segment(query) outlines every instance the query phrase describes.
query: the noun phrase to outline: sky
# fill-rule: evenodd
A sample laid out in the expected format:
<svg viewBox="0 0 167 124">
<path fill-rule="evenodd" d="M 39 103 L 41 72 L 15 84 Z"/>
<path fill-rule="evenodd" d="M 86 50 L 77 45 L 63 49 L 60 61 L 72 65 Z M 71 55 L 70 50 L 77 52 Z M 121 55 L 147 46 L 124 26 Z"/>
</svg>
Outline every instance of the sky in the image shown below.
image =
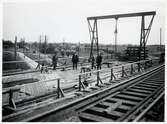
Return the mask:
<svg viewBox="0 0 167 124">
<path fill-rule="evenodd" d="M 49 42 L 55 43 L 60 42 L 86 43 L 90 43 L 90 39 L 87 20 L 87 17 L 94 16 L 98 16 L 118 14 L 130 13 L 150 11 L 156 11 L 156 15 L 153 22 L 151 31 L 148 40 L 147 44 L 159 44 L 159 36 L 160 28 L 162 28 L 162 42 L 164 45 L 165 31 L 165 5 L 163 0 L 115 0 L 56 0 L 53 2 L 44 1 L 32 2 L 22 2 L 18 1 L 14 2 L 3 2 L 3 40 L 10 40 L 14 41 L 14 37 L 17 36 L 20 41 L 21 38 L 25 38 L 25 41 L 28 42 L 39 41 L 39 36 L 42 35 L 42 36 L 46 35 Z M 141 17 L 133 17 L 131 18 L 122 18 L 118 19 L 118 44 L 139 44 L 140 40 Z M 110 44 L 114 44 L 114 35 L 115 19 L 109 19 L 105 20 L 98 20 L 98 27 L 99 43 Z M 146 20 L 146 25 L 150 20 L 149 16 Z"/>
</svg>

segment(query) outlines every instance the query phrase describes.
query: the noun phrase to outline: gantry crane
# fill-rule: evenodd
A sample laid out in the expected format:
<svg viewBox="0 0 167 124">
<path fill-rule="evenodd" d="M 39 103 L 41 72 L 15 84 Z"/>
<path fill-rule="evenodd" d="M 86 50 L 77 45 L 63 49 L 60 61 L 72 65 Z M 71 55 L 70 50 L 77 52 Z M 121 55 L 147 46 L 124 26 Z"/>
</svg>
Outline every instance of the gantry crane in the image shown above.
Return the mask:
<svg viewBox="0 0 167 124">
<path fill-rule="evenodd" d="M 146 59 L 146 45 L 151 28 L 154 17 L 156 14 L 156 12 L 155 11 L 152 11 L 148 12 L 143 12 L 135 13 L 121 14 L 111 15 L 99 16 L 89 17 L 87 18 L 89 31 L 90 35 L 91 44 L 90 59 L 93 55 L 93 46 L 95 42 L 96 47 L 97 55 L 99 55 L 99 45 L 98 30 L 98 26 L 97 24 L 98 20 L 109 19 L 115 19 L 116 23 L 115 24 L 115 32 L 114 30 L 115 36 L 115 54 L 117 51 L 117 32 L 118 34 L 117 26 L 118 20 L 119 18 L 134 17 L 141 17 L 141 29 L 140 38 L 139 55 L 138 53 L 139 57 L 139 60 L 141 60 L 142 49 L 144 52 L 144 59 Z M 145 18 L 146 16 L 150 16 L 152 17 L 150 22 L 147 28 L 146 27 L 145 22 Z"/>
</svg>

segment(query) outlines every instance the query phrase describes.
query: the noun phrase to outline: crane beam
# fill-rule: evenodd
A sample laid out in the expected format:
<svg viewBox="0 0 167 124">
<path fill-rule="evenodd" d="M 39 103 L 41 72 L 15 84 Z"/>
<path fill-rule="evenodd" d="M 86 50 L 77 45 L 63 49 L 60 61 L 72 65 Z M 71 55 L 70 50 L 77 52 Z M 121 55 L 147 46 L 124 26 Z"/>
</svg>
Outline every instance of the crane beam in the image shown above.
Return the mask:
<svg viewBox="0 0 167 124">
<path fill-rule="evenodd" d="M 157 13 L 155 11 L 151 11 L 149 12 L 145 12 L 133 13 L 121 14 L 109 15 L 101 16 L 87 17 L 87 20 L 96 20 L 105 19 L 118 18 L 132 17 L 145 16 L 155 15 Z"/>
</svg>

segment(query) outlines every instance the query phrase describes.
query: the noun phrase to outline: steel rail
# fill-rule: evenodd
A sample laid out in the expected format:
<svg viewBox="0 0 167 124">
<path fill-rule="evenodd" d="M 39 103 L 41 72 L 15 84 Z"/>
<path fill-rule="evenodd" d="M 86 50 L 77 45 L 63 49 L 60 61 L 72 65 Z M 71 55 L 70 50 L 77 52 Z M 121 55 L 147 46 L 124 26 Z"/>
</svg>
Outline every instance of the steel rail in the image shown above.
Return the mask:
<svg viewBox="0 0 167 124">
<path fill-rule="evenodd" d="M 137 112 L 142 109 L 145 104 L 146 106 L 147 100 L 148 102 L 150 98 L 155 98 L 153 97 L 158 96 L 156 94 L 164 90 L 164 85 L 161 84 L 159 88 L 159 86 L 156 87 L 159 89 L 157 89 L 152 92 L 140 102 L 139 101 L 141 100 L 138 98 L 141 98 L 141 94 L 140 97 L 138 95 L 140 94 L 136 95 L 138 96 L 134 95 L 135 96 L 134 98 L 132 94 L 132 96 L 130 95 L 124 95 L 121 96 L 122 95 L 121 94 L 125 94 L 123 93 L 126 92 L 125 93 L 130 89 L 133 89 L 133 87 L 139 84 L 140 84 L 141 81 L 138 82 L 138 83 L 133 86 L 131 86 L 131 88 L 128 87 L 128 88 L 129 89 L 125 88 L 124 87 L 125 91 L 123 92 L 120 93 L 120 95 L 119 95 L 118 94 L 114 96 L 114 97 L 118 98 L 116 97 L 121 95 L 120 100 L 121 98 L 128 99 L 128 96 L 131 100 L 135 99 L 133 100 L 138 100 L 139 103 L 135 105 L 136 106 L 131 109 L 125 114 L 121 116 L 118 119 L 114 120 L 119 122 L 122 121 L 129 121 L 135 114 Z M 98 116 L 98 114 L 96 115 L 95 113 L 94 114 L 95 116 L 92 115 L 93 113 L 92 113 L 94 111 L 94 113 L 96 110 L 92 110 L 91 109 L 91 106 L 90 109 L 92 112 L 91 113 L 90 115 L 89 114 L 87 115 L 86 113 L 81 114 L 81 118 L 83 119 L 83 118 L 87 119 L 86 118 L 89 120 L 87 117 L 90 116 L 91 116 L 96 120 L 96 118 L 100 117 L 102 116 Z M 106 121 L 104 120 L 108 121 L 109 118 L 106 117 L 106 120 L 105 117 L 104 117 L 100 119 L 105 119 L 100 121 Z M 98 111 L 102 111 L 103 110 L 97 110 L 97 111 L 97 113 L 99 112 Z M 159 72 L 154 73 L 157 74 L 159 74 Z M 110 99 L 112 100 L 112 96 Z M 147 78 L 150 79 L 150 78 L 151 77 Z M 101 113 L 99 113 L 99 114 L 103 114 Z M 143 88 L 145 87 L 144 85 Z M 92 120 L 91 117 L 90 119 Z M 142 87 L 141 88 L 142 90 Z M 112 119 L 111 120 L 112 122 Z"/>
<path fill-rule="evenodd" d="M 153 92 L 149 95 L 143 100 L 142 99 L 142 103 L 141 101 L 138 105 L 134 106 L 136 107 L 131 110 L 126 114 L 124 115 L 126 116 L 122 116 L 118 121 L 117 119 L 118 122 L 122 121 L 126 122 L 130 120 L 133 115 L 134 117 L 134 113 L 137 113 L 135 112 L 141 110 L 137 108 L 140 108 L 144 103 L 145 105 L 145 101 L 146 102 L 152 97 L 160 90 L 162 90 L 160 89 L 164 87 L 165 86 L 161 86 L 161 87 L 157 89 L 157 90 Z"/>
<path fill-rule="evenodd" d="M 137 122 L 138 121 L 151 109 L 159 100 L 161 98 L 164 96 L 165 92 L 163 91 L 150 105 L 145 109 L 144 109 L 142 113 L 139 113 L 141 114 L 137 116 L 133 121 L 133 122 Z"/>
</svg>

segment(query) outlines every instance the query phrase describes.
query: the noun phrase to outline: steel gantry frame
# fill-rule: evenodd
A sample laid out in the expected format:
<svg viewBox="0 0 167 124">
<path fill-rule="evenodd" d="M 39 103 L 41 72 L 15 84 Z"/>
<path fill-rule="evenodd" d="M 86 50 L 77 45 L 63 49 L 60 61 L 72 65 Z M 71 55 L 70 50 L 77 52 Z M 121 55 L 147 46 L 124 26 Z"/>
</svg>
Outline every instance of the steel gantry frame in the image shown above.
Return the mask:
<svg viewBox="0 0 167 124">
<path fill-rule="evenodd" d="M 112 18 L 116 20 L 115 29 L 114 34 L 115 32 L 115 52 L 117 52 L 117 32 L 118 34 L 117 27 L 117 23 L 119 18 L 132 17 L 142 17 L 141 20 L 141 28 L 140 41 L 140 45 L 139 52 L 140 50 L 139 56 L 139 60 L 141 60 L 141 51 L 144 50 L 144 60 L 146 57 L 146 45 L 151 28 L 154 17 L 156 14 L 156 12 L 155 11 L 152 11 L 148 12 L 143 12 L 135 13 L 121 14 L 111 15 L 101 16 L 87 17 L 89 31 L 91 43 L 90 59 L 93 55 L 93 44 L 95 43 L 96 45 L 97 55 L 99 55 L 99 44 L 98 31 L 97 20 L 108 19 L 112 19 Z M 145 23 L 145 16 L 152 16 L 151 20 L 149 24 L 148 28 L 146 28 Z"/>
</svg>

